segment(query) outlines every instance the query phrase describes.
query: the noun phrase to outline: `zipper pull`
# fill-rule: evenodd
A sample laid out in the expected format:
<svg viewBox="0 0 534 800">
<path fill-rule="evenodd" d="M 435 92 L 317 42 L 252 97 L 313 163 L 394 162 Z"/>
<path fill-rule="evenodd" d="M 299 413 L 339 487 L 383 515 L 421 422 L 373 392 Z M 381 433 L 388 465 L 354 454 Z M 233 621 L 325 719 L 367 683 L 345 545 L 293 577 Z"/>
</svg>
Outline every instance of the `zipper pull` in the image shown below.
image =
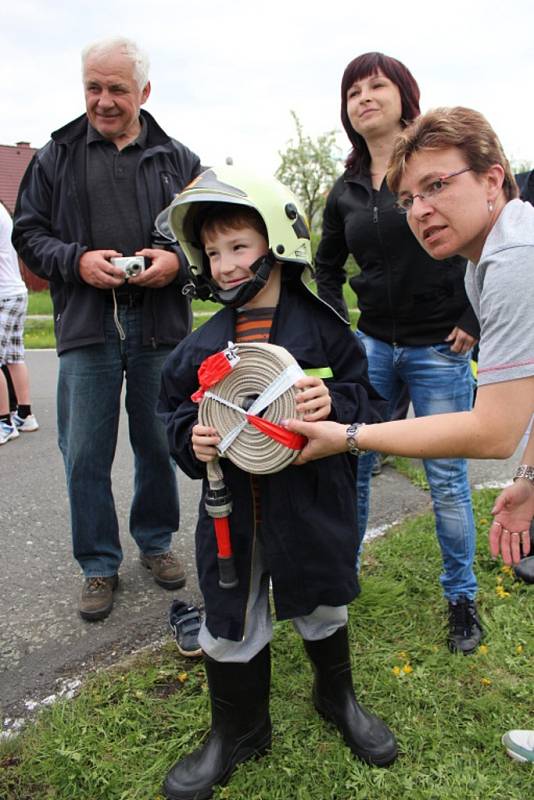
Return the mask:
<svg viewBox="0 0 534 800">
<path fill-rule="evenodd" d="M 375 206 L 373 208 L 373 223 L 378 223 L 378 208 L 379 207 Z"/>
</svg>

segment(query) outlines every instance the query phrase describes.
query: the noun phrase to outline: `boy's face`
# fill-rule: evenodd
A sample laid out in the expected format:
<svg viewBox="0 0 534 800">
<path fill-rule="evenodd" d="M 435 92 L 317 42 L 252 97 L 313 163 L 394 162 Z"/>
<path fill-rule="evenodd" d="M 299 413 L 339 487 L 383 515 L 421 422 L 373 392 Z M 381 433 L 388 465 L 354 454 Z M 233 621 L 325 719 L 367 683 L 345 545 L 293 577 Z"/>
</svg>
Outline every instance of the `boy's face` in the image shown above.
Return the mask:
<svg viewBox="0 0 534 800">
<path fill-rule="evenodd" d="M 222 290 L 234 289 L 241 284 L 245 283 L 254 278 L 250 268 L 259 258 L 267 254 L 268 250 L 268 244 L 263 235 L 250 226 L 215 231 L 202 234 L 203 246 L 209 261 L 212 278 Z"/>
</svg>

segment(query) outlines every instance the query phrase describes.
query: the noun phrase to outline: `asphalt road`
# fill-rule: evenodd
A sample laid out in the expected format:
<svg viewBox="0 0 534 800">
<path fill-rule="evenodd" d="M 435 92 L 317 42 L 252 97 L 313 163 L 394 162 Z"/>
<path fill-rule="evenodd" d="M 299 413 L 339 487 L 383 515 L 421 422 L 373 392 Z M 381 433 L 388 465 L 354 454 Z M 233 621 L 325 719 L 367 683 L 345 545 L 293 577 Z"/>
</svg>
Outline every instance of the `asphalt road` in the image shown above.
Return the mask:
<svg viewBox="0 0 534 800">
<path fill-rule="evenodd" d="M 84 623 L 77 614 L 77 599 L 81 585 L 80 571 L 71 554 L 69 511 L 65 488 L 63 466 L 56 442 L 55 401 L 57 358 L 52 351 L 31 351 L 26 354 L 31 376 L 33 408 L 41 425 L 39 432 L 24 435 L 0 448 L 0 469 L 3 498 L 0 508 L 0 609 L 0 715 L 6 729 L 27 712 L 30 705 L 58 692 L 63 680 L 73 676 L 81 677 L 93 668 L 112 663 L 141 647 L 168 636 L 166 619 L 170 601 L 174 596 L 200 603 L 194 560 L 193 536 L 200 485 L 178 472 L 181 507 L 181 527 L 174 540 L 174 548 L 185 564 L 188 578 L 185 589 L 170 593 L 157 586 L 138 561 L 137 548 L 128 533 L 128 515 L 133 473 L 133 465 L 124 418 L 120 427 L 118 448 L 113 473 L 113 486 L 125 555 L 120 574 L 121 582 L 111 617 L 99 623 Z M 386 467 L 381 475 L 373 480 L 370 528 L 375 535 L 403 517 L 431 507 L 428 494 L 414 487 L 393 469 Z M 471 485 L 508 481 L 517 462 L 515 457 L 508 462 L 470 462 Z"/>
</svg>

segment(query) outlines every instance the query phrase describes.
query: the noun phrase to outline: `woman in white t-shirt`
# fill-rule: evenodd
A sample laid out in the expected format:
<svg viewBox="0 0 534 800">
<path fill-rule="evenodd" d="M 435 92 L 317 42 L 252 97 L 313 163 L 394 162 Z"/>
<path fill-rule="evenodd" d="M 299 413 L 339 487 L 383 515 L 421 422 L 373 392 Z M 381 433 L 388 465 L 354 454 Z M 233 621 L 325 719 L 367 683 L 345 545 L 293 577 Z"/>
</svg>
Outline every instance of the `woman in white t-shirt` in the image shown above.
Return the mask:
<svg viewBox="0 0 534 800">
<path fill-rule="evenodd" d="M 308 437 L 309 441 L 299 458 L 301 463 L 337 452 L 373 450 L 412 457 L 507 458 L 515 452 L 534 412 L 534 206 L 517 199 L 517 186 L 497 136 L 481 113 L 459 107 L 428 112 L 402 131 L 396 142 L 387 175 L 388 186 L 397 194 L 399 211 L 407 215 L 408 224 L 421 245 L 434 259 L 442 260 L 458 253 L 469 259 L 466 275 L 466 290 L 481 326 L 478 367 L 478 387 L 474 410 L 364 426 L 325 422 L 305 423 L 291 419 L 287 427 Z M 530 529 L 534 515 L 534 432 L 532 428 L 513 485 L 502 492 L 493 507 L 494 521 L 490 529 L 490 549 L 494 557 L 500 553 L 506 563 L 516 563 L 516 573 L 529 582 L 534 582 L 534 556 L 527 557 L 530 550 Z M 534 762 L 534 730 L 509 730 L 501 739 L 509 755 L 521 761 Z"/>
<path fill-rule="evenodd" d="M 436 109 L 416 119 L 397 137 L 387 175 L 388 184 L 397 195 L 399 212 L 406 214 L 409 226 L 421 245 L 434 259 L 443 260 L 457 253 L 469 259 L 466 275 L 466 289 L 481 326 L 477 395 L 474 410 L 365 426 L 324 422 L 316 423 L 288 422 L 288 427 L 307 436 L 309 440 L 299 459 L 303 462 L 341 451 L 373 450 L 412 457 L 508 458 L 515 452 L 534 412 L 534 206 L 519 200 L 516 183 L 497 136 L 483 116 L 474 110 L 457 107 Z M 530 433 L 521 466 L 517 470 L 513 485 L 502 492 L 493 508 L 494 520 L 490 530 L 490 549 L 494 556 L 500 552 L 506 563 L 516 563 L 530 551 L 529 527 L 534 515 L 534 433 Z M 534 574 L 534 558 L 528 558 L 529 570 Z"/>
<path fill-rule="evenodd" d="M 24 348 L 23 337 L 27 306 L 27 289 L 21 277 L 16 253 L 11 242 L 12 220 L 6 208 L 0 202 L 0 367 L 7 367 L 17 399 L 17 409 L 14 415 L 10 413 L 8 384 L 4 372 L 0 369 L 0 446 L 18 437 L 20 432 L 34 432 L 39 426 L 31 410 L 28 368 L 24 360 Z"/>
</svg>

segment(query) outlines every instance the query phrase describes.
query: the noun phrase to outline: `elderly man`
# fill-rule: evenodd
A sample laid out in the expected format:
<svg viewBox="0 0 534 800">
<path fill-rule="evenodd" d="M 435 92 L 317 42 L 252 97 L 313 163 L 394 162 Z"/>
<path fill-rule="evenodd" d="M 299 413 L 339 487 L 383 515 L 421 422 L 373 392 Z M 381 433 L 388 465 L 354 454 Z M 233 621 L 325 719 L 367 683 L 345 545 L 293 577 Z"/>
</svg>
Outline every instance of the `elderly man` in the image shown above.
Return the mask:
<svg viewBox="0 0 534 800">
<path fill-rule="evenodd" d="M 172 534 L 179 526 L 179 505 L 175 469 L 170 459 L 164 426 L 154 415 L 162 364 L 173 347 L 191 330 L 190 303 L 180 290 L 185 281 L 185 261 L 177 245 L 164 241 L 153 228 L 156 216 L 200 170 L 199 158 L 182 144 L 168 136 L 142 107 L 149 97 L 148 58 L 133 41 L 121 38 L 94 43 L 83 51 L 82 60 L 86 113 L 53 133 L 50 142 L 36 154 L 23 179 L 16 208 L 13 241 L 23 261 L 33 272 L 49 281 L 53 300 L 59 366 L 57 415 L 60 448 L 63 455 L 70 503 L 74 554 L 85 575 L 79 606 L 80 615 L 87 620 L 103 619 L 111 612 L 122 555 L 117 518 L 111 487 L 111 471 L 117 440 L 122 382 L 126 379 L 126 405 L 130 440 L 135 460 L 135 483 L 130 515 L 130 531 L 139 548 L 141 561 L 163 588 L 175 589 L 185 585 L 184 569 L 170 549 Z M 130 278 L 115 257 L 140 255 L 145 270 Z"/>
</svg>

